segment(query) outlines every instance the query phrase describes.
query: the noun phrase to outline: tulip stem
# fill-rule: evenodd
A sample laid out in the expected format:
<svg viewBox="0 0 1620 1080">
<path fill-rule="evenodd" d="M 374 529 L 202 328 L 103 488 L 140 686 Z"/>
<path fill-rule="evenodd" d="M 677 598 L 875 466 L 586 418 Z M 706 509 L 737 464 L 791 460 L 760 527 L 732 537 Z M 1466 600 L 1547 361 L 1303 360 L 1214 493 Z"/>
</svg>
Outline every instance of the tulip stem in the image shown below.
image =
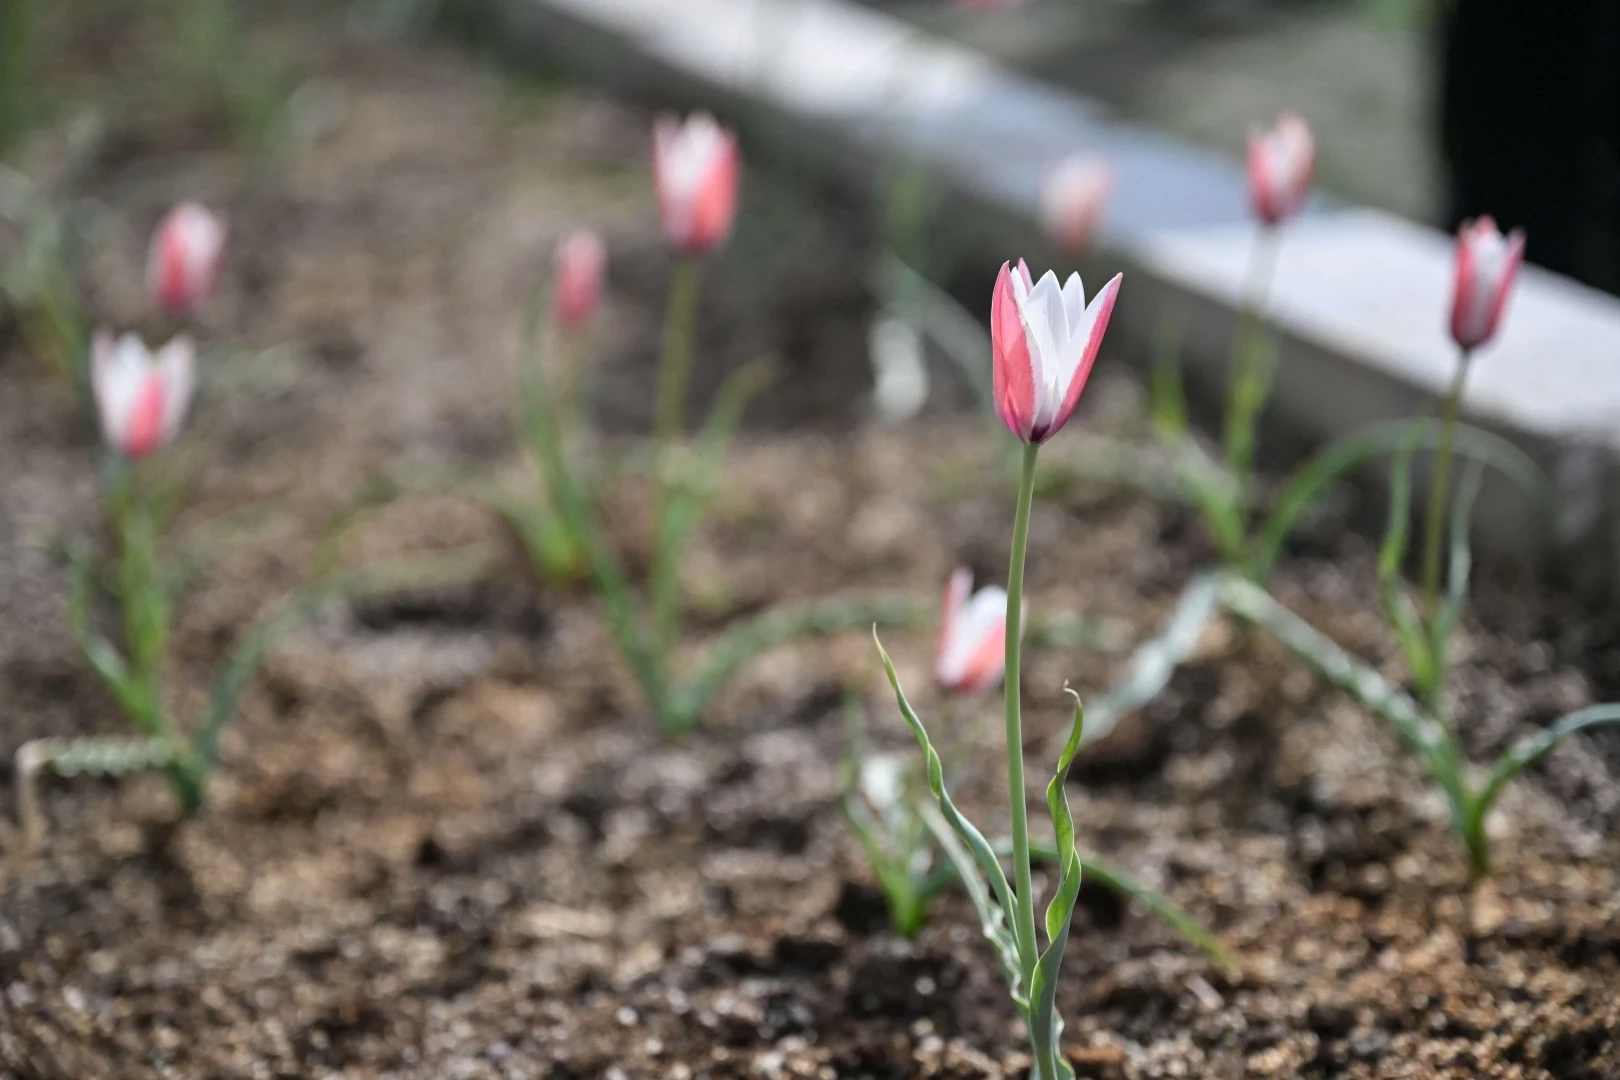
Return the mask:
<svg viewBox="0 0 1620 1080">
<path fill-rule="evenodd" d="M 1228 378 L 1228 397 L 1224 420 L 1224 444 L 1226 463 L 1235 485 L 1234 504 L 1246 532 L 1252 475 L 1256 426 L 1270 389 L 1272 370 L 1264 362 L 1262 346 L 1263 310 L 1274 272 L 1278 247 L 1278 231 L 1275 225 L 1262 225 L 1251 251 L 1240 316 Z"/>
<path fill-rule="evenodd" d="M 1005 679 L 1006 746 L 1015 876 L 1015 932 L 1026 992 L 1036 966 L 1037 948 L 1024 772 L 1020 688 L 1022 605 L 1025 562 L 1039 444 L 1031 443 L 1024 446 L 1007 587 L 1007 626 L 1005 650 Z"/>
<path fill-rule="evenodd" d="M 1422 594 L 1424 618 L 1432 634 L 1438 615 L 1441 566 L 1441 544 L 1446 525 L 1446 507 L 1456 430 L 1459 419 L 1461 402 L 1471 358 L 1471 351 L 1463 348 L 1443 402 L 1441 423 L 1430 482 L 1424 540 L 1422 570 Z M 1435 641 L 1436 648 L 1444 648 L 1444 643 Z"/>
<path fill-rule="evenodd" d="M 681 438 L 693 348 L 699 281 L 699 264 L 695 257 L 685 256 L 677 259 L 672 277 L 659 366 L 659 380 L 655 419 L 653 556 L 650 586 L 654 610 L 655 646 L 660 656 L 666 654 L 671 644 L 678 598 L 676 584 L 679 557 L 674 545 L 665 542 L 666 530 L 671 527 L 676 450 Z"/>
</svg>

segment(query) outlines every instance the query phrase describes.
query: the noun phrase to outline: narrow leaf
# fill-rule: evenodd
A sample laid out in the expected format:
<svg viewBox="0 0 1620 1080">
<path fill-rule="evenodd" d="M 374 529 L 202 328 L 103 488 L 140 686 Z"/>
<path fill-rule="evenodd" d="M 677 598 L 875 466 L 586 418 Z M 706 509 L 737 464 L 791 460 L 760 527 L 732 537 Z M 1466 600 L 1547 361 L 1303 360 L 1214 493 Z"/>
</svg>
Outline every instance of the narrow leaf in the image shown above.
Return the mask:
<svg viewBox="0 0 1620 1080">
<path fill-rule="evenodd" d="M 1437 687 L 1444 685 L 1450 643 L 1467 597 L 1471 567 L 1470 531 L 1473 509 L 1483 480 L 1483 464 L 1474 461 L 1460 483 L 1452 510 L 1447 592 L 1431 631 L 1431 650 L 1435 658 Z"/>
<path fill-rule="evenodd" d="M 1620 704 L 1607 703 L 1591 706 L 1567 715 L 1543 730 L 1522 739 L 1503 754 L 1494 765 L 1474 800 L 1478 817 L 1482 819 L 1501 792 L 1504 785 L 1524 769 L 1537 763 L 1566 738 L 1587 728 L 1620 722 Z"/>
<path fill-rule="evenodd" d="M 710 644 L 705 661 L 693 678 L 678 691 L 671 709 L 671 729 L 680 732 L 694 725 L 710 700 L 733 676 L 740 667 L 767 649 L 798 639 L 830 636 L 875 624 L 901 626 L 911 625 L 926 617 L 926 609 L 905 596 L 881 595 L 868 598 L 838 598 L 809 601 L 775 607 L 730 628 Z"/>
<path fill-rule="evenodd" d="M 732 372 L 722 384 L 700 437 L 697 459 L 689 468 L 687 474 L 673 481 L 660 528 L 650 580 L 654 583 L 653 607 L 657 639 L 666 645 L 672 640 L 679 604 L 679 564 L 681 551 L 688 537 L 697 527 L 712 498 L 725 453 L 739 425 L 747 403 L 768 384 L 774 373 L 767 361 L 755 361 Z"/>
<path fill-rule="evenodd" d="M 1113 730 L 1120 718 L 1144 706 L 1163 692 L 1180 664 L 1193 654 L 1207 626 L 1217 613 L 1220 585 L 1218 577 L 1206 574 L 1193 578 L 1185 588 L 1175 607 L 1155 636 L 1138 647 L 1132 657 L 1124 679 L 1113 687 L 1091 707 L 1091 717 L 1083 737 L 1089 742 L 1102 738 Z"/>
<path fill-rule="evenodd" d="M 875 625 L 873 636 L 903 719 L 916 737 L 926 759 L 928 782 L 943 817 L 970 852 L 979 872 L 990 882 L 1002 912 L 1014 911 L 1012 889 L 992 848 L 981 832 L 961 815 L 944 787 L 942 763 L 929 738 L 925 728 L 906 698 L 891 660 L 878 638 Z M 1019 980 L 1011 984 L 1014 1000 L 1027 1003 L 1028 997 Z M 1019 954 L 1016 927 L 1010 933 L 1013 939 L 1015 957 Z"/>
<path fill-rule="evenodd" d="M 1046 801 L 1053 826 L 1060 871 L 1059 886 L 1044 915 L 1048 945 L 1037 961 L 1030 989 L 1029 1029 L 1040 1074 L 1044 1077 L 1064 1077 L 1073 1075 L 1059 1052 L 1063 1024 L 1056 1008 L 1057 983 L 1082 879 L 1082 865 L 1074 845 L 1074 827 L 1065 787 L 1069 770 L 1083 737 L 1085 712 L 1079 695 L 1066 687 L 1076 703 L 1074 721 L 1052 781 L 1047 786 Z"/>
<path fill-rule="evenodd" d="M 1439 438 L 1439 425 L 1433 418 L 1397 421 L 1375 425 L 1342 438 L 1326 446 L 1289 474 L 1259 533 L 1250 558 L 1251 576 L 1260 581 L 1267 578 L 1290 534 L 1307 511 L 1327 489 L 1370 461 L 1399 452 L 1416 427 L 1420 428 L 1415 449 L 1431 449 Z M 1456 430 L 1456 452 L 1497 469 L 1529 497 L 1544 520 L 1552 520 L 1553 497 L 1550 483 L 1532 458 L 1510 442 L 1480 428 L 1460 424 Z"/>
</svg>

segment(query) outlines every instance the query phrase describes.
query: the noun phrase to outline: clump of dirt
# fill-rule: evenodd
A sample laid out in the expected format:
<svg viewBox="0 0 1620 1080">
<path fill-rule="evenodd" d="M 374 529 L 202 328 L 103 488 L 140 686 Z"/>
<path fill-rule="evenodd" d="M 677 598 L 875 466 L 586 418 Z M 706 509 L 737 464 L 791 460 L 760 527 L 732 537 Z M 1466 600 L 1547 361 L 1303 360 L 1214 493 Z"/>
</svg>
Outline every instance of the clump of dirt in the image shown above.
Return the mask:
<svg viewBox="0 0 1620 1080">
<path fill-rule="evenodd" d="M 863 690 L 879 746 L 907 747 L 865 634 L 781 648 L 750 665 L 685 742 L 659 739 L 588 595 L 536 585 L 511 558 L 468 579 L 330 607 L 276 649 L 229 732 L 208 815 L 180 822 L 160 781 L 49 783 L 50 839 L 33 859 L 9 845 L 0 873 L 0 1067 L 19 1077 L 942 1077 L 972 1080 L 1028 1073 L 1017 1019 L 966 901 L 950 894 L 915 941 L 898 940 L 835 806 L 844 685 Z M 1083 841 L 1193 911 L 1239 955 L 1237 972 L 1217 969 L 1144 912 L 1093 886 L 1084 891 L 1061 988 L 1065 1052 L 1081 1076 L 1600 1077 L 1620 1074 L 1617 758 L 1598 739 L 1573 742 L 1511 788 L 1492 824 L 1498 871 L 1471 884 L 1441 802 L 1390 734 L 1264 639 L 1214 632 L 1160 701 L 1081 761 L 1070 793 Z M 135 318 L 143 236 L 169 198 L 190 193 L 229 210 L 234 229 L 230 274 L 201 334 L 214 355 L 191 439 L 197 498 L 181 530 L 258 514 L 189 602 L 177 636 L 176 700 L 193 704 L 233 634 L 299 581 L 329 516 L 374 472 L 475 462 L 520 477 L 508 419 L 522 313 L 558 234 L 584 220 L 609 234 L 614 292 L 600 341 L 599 411 L 610 428 L 644 423 L 649 363 L 666 274 L 644 172 L 645 117 L 613 102 L 561 90 L 522 110 L 457 54 L 415 44 L 348 40 L 319 22 L 302 28 L 312 69 L 343 102 L 341 117 L 265 174 L 201 145 L 110 159 L 83 182 L 109 209 L 92 279 L 98 314 L 115 323 Z M 757 181 L 733 252 L 710 270 L 703 330 L 706 379 L 765 353 L 785 375 L 730 459 L 718 507 L 684 567 L 689 594 L 706 598 L 703 626 L 781 600 L 883 587 L 933 595 L 954 564 L 1001 576 L 1011 502 L 991 433 L 966 417 L 890 430 L 858 425 L 867 302 L 851 282 L 862 226 L 822 227 L 818 208 L 763 225 L 771 183 Z M 0 754 L 40 735 L 121 731 L 120 720 L 62 629 L 65 576 L 49 553 L 54 532 L 95 527 L 93 464 L 74 402 L 13 350 L 0 359 L 0 446 L 10 464 L 0 498 Z M 1063 681 L 1097 693 L 1211 554 L 1187 513 L 1117 489 L 1081 485 L 1036 506 L 1028 582 L 1035 611 L 1083 613 L 1124 629 L 1110 648 L 1033 648 L 1025 671 L 1030 769 L 1039 776 L 1066 721 Z M 1580 622 L 1562 601 L 1507 582 L 1485 586 L 1457 659 L 1457 710 L 1470 752 L 1481 756 L 1593 696 L 1582 662 L 1551 630 Z M 1299 613 L 1397 678 L 1397 656 L 1378 622 L 1369 545 L 1329 523 L 1278 574 L 1278 594 Z M 475 505 L 440 497 L 398 504 L 361 533 L 348 552 L 358 562 L 468 550 L 509 551 L 500 525 Z M 982 705 L 959 799 L 989 833 L 1005 832 L 995 708 Z M 1077 426 L 1124 432 L 1138 405 L 1132 386 L 1100 373 Z M 886 633 L 908 688 L 929 714 L 929 632 Z M 614 538 L 636 547 L 632 504 Z M 1049 452 L 1083 454 L 1069 432 Z"/>
</svg>

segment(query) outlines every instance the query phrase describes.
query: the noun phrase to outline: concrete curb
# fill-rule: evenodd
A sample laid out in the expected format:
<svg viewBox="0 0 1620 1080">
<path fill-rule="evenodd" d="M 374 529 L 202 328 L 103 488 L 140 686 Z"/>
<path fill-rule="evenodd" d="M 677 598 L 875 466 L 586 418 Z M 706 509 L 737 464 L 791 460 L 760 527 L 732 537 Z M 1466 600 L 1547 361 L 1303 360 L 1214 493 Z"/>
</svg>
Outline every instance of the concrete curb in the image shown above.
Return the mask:
<svg viewBox="0 0 1620 1080">
<path fill-rule="evenodd" d="M 1128 281 L 1116 316 L 1128 352 L 1145 357 L 1157 327 L 1168 317 L 1184 325 L 1184 359 L 1194 384 L 1219 385 L 1229 351 L 1247 259 L 1255 238 L 1239 163 L 1111 117 L 1103 106 L 1010 72 L 962 46 L 933 39 L 897 19 L 841 0 L 468 0 L 461 10 L 475 13 L 508 44 L 630 93 L 709 104 L 810 167 L 853 183 L 875 183 L 897 156 L 919 166 L 968 208 L 987 258 L 1041 249 L 1035 224 L 1041 183 L 1054 165 L 1074 151 L 1105 155 L 1116 171 L 1114 194 L 1099 239 L 1099 261 L 1124 266 Z M 1445 330 L 1451 273 L 1451 238 L 1385 213 L 1317 200 L 1286 231 L 1267 311 L 1284 342 L 1272 413 L 1285 425 L 1319 442 L 1422 409 L 1443 389 L 1456 357 Z M 1560 520 L 1552 546 L 1520 497 L 1504 484 L 1486 488 L 1480 534 L 1490 547 L 1532 557 L 1559 551 L 1558 568 L 1584 588 L 1620 582 L 1620 457 L 1614 435 L 1620 395 L 1620 301 L 1536 268 L 1526 269 L 1500 340 L 1476 357 L 1466 408 L 1467 418 L 1506 436 L 1537 459 L 1560 486 Z"/>
</svg>

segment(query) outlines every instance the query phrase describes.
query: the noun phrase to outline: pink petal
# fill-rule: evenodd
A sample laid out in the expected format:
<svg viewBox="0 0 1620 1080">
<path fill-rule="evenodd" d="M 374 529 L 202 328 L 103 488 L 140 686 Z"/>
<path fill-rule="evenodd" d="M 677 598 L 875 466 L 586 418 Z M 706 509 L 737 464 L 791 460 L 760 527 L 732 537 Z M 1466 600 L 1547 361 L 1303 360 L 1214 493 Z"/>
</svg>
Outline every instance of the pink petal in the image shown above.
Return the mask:
<svg viewBox="0 0 1620 1080">
<path fill-rule="evenodd" d="M 991 326 L 993 350 L 993 398 L 998 415 L 1010 431 L 1022 441 L 1029 441 L 1036 403 L 1033 366 L 1022 318 L 1013 292 L 1012 271 L 1009 264 L 1003 263 L 992 298 Z M 1021 260 L 1017 272 L 1027 280 L 1028 270 Z"/>
</svg>

